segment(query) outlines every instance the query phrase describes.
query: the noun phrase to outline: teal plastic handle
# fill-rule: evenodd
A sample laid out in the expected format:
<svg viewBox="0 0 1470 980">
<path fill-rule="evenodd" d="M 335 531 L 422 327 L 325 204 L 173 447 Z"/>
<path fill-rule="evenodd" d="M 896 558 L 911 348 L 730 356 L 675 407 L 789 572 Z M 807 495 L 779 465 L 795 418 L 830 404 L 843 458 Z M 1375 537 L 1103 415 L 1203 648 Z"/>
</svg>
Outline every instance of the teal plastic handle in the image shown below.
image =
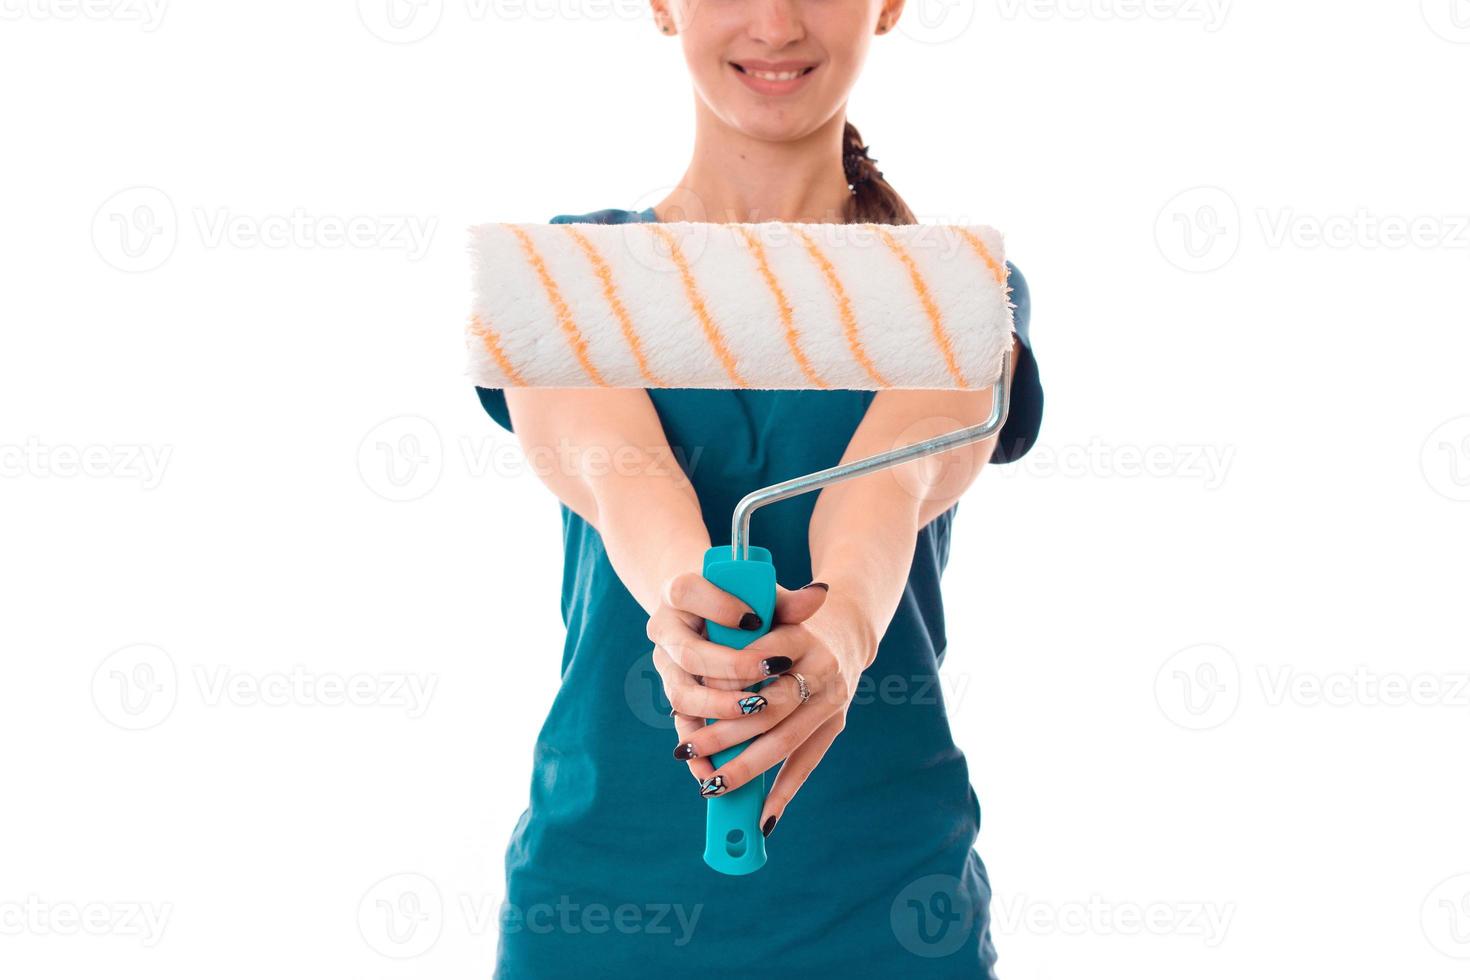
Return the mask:
<svg viewBox="0 0 1470 980">
<path fill-rule="evenodd" d="M 766 862 L 765 839 L 760 831 L 759 821 L 766 797 L 766 772 L 759 777 L 719 796 L 708 798 L 704 860 L 709 867 L 727 875 L 743 875 L 759 870 Z M 760 616 L 763 626 L 756 631 L 728 627 L 706 620 L 708 639 L 726 647 L 741 649 L 768 632 L 774 617 L 776 594 L 776 574 L 768 549 L 748 545 L 748 559 L 735 561 L 730 545 L 710 547 L 704 555 L 703 574 L 707 580 L 744 601 Z M 715 754 L 711 762 L 718 769 L 740 754 L 749 742 L 736 745 Z M 754 693 L 764 686 L 764 682 L 746 689 Z"/>
</svg>

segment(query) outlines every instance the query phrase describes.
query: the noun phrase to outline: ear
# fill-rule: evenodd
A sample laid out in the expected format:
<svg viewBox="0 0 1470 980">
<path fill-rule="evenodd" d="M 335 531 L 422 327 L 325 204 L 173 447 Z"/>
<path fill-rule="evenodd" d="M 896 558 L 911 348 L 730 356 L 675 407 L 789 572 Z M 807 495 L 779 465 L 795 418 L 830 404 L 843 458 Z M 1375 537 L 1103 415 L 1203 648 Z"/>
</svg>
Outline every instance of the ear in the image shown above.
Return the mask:
<svg viewBox="0 0 1470 980">
<path fill-rule="evenodd" d="M 904 0 L 884 0 L 881 7 L 875 33 L 882 34 L 888 33 L 896 25 L 904 7 Z"/>
</svg>

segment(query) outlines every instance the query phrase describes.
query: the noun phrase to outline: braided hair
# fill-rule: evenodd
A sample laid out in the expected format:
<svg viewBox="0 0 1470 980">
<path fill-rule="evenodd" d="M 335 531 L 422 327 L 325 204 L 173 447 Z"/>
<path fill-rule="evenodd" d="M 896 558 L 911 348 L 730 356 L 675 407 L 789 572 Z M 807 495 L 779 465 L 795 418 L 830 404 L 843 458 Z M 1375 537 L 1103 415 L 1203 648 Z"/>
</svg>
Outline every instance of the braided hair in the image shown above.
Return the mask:
<svg viewBox="0 0 1470 980">
<path fill-rule="evenodd" d="M 844 209 L 847 223 L 917 224 L 915 216 L 899 195 L 886 181 L 876 166 L 876 160 L 870 157 L 858 131 L 850 122 L 846 122 L 844 132 L 843 163 L 845 175 L 852 192 Z"/>
</svg>

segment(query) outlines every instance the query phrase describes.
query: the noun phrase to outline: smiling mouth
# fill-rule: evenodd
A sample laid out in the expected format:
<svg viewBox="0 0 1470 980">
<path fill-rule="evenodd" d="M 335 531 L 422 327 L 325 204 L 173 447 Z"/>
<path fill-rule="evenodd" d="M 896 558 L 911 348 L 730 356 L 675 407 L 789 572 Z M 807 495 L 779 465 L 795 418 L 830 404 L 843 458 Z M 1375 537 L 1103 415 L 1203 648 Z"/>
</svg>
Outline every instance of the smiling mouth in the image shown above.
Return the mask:
<svg viewBox="0 0 1470 980">
<path fill-rule="evenodd" d="M 815 65 L 809 66 L 803 69 L 787 71 L 771 71 L 748 69 L 738 63 L 731 62 L 732 66 L 739 72 L 764 81 L 775 82 L 790 81 L 808 74 L 815 70 Z"/>
</svg>

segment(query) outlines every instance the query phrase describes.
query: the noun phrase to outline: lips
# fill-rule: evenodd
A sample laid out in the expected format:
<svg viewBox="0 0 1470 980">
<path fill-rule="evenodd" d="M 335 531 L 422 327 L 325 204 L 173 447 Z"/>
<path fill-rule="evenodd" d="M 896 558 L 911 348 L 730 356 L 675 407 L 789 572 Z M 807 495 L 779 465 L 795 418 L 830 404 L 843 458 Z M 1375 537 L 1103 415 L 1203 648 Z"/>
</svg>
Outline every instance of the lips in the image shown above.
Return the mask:
<svg viewBox="0 0 1470 980">
<path fill-rule="evenodd" d="M 797 61 L 775 62 L 746 60 L 741 62 L 730 62 L 731 67 L 746 85 L 759 93 L 767 95 L 782 95 L 791 93 L 800 88 L 817 67 L 814 63 Z"/>
</svg>

